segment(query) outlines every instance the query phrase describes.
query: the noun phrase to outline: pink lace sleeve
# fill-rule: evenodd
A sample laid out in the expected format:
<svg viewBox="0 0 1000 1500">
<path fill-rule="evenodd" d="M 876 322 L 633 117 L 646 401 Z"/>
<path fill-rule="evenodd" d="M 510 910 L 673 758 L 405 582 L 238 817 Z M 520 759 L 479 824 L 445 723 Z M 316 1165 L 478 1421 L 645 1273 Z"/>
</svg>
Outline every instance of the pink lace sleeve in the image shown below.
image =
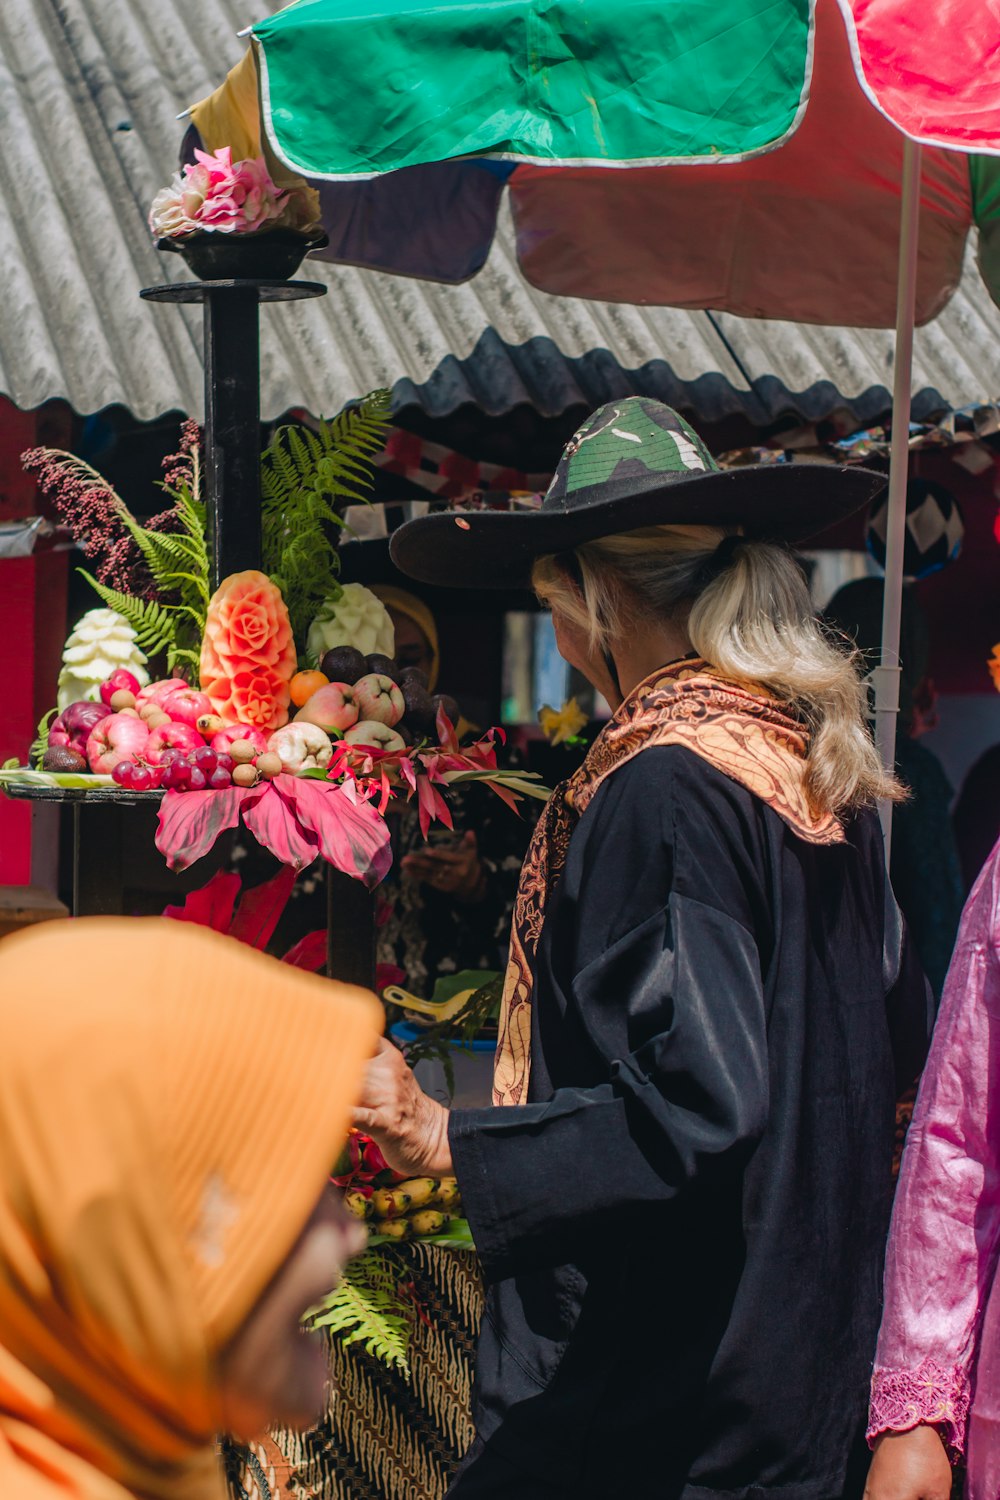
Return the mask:
<svg viewBox="0 0 1000 1500">
<path fill-rule="evenodd" d="M 942 1428 L 942 1435 L 953 1457 L 964 1450 L 966 1425 L 970 1401 L 969 1379 L 965 1370 L 959 1367 L 946 1367 L 926 1358 L 917 1368 L 911 1370 L 875 1368 L 872 1380 L 869 1431 L 870 1440 L 885 1431 L 906 1431 L 920 1424 L 936 1425 Z"/>
<path fill-rule="evenodd" d="M 953 1453 L 964 1451 L 971 1377 L 1000 1248 L 1000 1089 L 997 1085 L 997 1060 L 1000 1055 L 1000 845 L 996 846 L 967 903 L 903 1157 L 886 1260 L 884 1309 L 872 1385 L 869 1439 L 886 1430 L 905 1430 L 921 1423 L 940 1424 Z"/>
</svg>

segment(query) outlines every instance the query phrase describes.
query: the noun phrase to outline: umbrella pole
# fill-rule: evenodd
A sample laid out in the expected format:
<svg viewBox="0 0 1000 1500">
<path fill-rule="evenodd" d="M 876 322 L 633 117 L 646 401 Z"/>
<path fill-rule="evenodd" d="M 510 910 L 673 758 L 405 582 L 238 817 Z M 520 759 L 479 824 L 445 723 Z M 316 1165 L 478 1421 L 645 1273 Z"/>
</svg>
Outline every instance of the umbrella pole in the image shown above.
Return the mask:
<svg viewBox="0 0 1000 1500">
<path fill-rule="evenodd" d="M 875 738 L 884 768 L 894 769 L 900 682 L 900 623 L 902 599 L 912 374 L 912 360 L 917 266 L 920 193 L 921 146 L 907 137 L 904 142 L 891 445 L 884 599 L 880 664 L 873 674 L 875 685 Z M 879 805 L 887 867 L 890 859 L 892 804 L 883 798 Z"/>
</svg>

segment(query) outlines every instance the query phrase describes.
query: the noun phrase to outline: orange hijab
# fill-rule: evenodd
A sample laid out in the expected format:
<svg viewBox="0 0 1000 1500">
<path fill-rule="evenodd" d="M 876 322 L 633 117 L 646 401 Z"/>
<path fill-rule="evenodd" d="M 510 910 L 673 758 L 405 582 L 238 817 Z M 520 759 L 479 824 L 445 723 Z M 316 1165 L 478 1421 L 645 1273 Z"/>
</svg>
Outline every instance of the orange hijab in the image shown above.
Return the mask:
<svg viewBox="0 0 1000 1500">
<path fill-rule="evenodd" d="M 295 1242 L 318 1198 L 345 1134 L 365 1063 L 382 1026 L 381 1008 L 367 992 L 300 972 L 206 929 L 158 918 L 95 918 L 47 923 L 0 942 L 0 1495 L 11 1500 L 216 1500 L 225 1493 L 212 1445 L 220 1417 L 214 1378 L 215 1357 L 245 1318 Z"/>
</svg>

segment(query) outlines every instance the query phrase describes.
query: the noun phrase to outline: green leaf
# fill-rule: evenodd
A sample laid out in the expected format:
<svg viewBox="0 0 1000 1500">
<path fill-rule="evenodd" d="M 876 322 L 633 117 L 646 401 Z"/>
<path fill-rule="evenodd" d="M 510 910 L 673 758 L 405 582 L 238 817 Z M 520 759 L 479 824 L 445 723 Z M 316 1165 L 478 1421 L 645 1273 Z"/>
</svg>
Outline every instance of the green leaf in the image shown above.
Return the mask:
<svg viewBox="0 0 1000 1500">
<path fill-rule="evenodd" d="M 36 766 L 40 764 L 48 748 L 50 727 L 54 719 L 58 714 L 58 708 L 54 707 L 44 714 L 37 725 L 36 736 L 29 750 L 28 756 L 29 764 Z"/>
<path fill-rule="evenodd" d="M 466 970 L 440 977 L 436 980 L 431 998 L 433 1004 L 442 1004 L 464 990 L 473 990 L 473 998 L 478 991 L 501 976 L 496 971 L 476 970 Z"/>
<path fill-rule="evenodd" d="M 69 772 L 46 772 L 20 766 L 15 760 L 6 762 L 0 770 L 0 787 L 12 784 L 43 787 L 53 787 L 77 789 L 89 789 L 115 786 L 113 779 L 110 775 Z"/>
<path fill-rule="evenodd" d="M 477 781 L 490 783 L 495 782 L 514 791 L 546 802 L 552 795 L 551 789 L 542 782 L 538 773 L 518 771 L 490 770 L 469 770 L 467 771 L 445 771 L 442 775 L 443 780 L 449 784 Z"/>
<path fill-rule="evenodd" d="M 368 1353 L 388 1366 L 409 1373 L 408 1354 L 413 1308 L 401 1298 L 399 1287 L 408 1273 L 394 1254 L 381 1248 L 370 1249 L 346 1264 L 341 1281 L 335 1290 L 306 1316 L 309 1327 L 326 1328 L 346 1345 L 361 1343 Z"/>
</svg>

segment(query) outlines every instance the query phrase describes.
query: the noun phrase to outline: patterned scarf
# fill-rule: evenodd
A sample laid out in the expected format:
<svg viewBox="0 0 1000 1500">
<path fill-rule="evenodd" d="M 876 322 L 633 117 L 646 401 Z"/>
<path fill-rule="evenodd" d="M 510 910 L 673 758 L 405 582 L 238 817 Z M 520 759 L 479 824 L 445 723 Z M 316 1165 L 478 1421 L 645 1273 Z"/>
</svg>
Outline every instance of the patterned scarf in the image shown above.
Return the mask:
<svg viewBox="0 0 1000 1500">
<path fill-rule="evenodd" d="M 703 661 L 689 658 L 657 670 L 632 690 L 595 740 L 580 768 L 555 790 L 535 830 L 522 871 L 516 903 L 499 1026 L 493 1097 L 495 1105 L 515 1105 L 526 1100 L 530 1069 L 533 966 L 549 898 L 563 870 L 573 829 L 607 776 L 647 748 L 682 744 L 773 808 L 798 837 L 815 844 L 843 843 L 844 831 L 834 815 L 815 811 L 803 785 L 809 732 L 775 699 L 724 680 Z"/>
</svg>

